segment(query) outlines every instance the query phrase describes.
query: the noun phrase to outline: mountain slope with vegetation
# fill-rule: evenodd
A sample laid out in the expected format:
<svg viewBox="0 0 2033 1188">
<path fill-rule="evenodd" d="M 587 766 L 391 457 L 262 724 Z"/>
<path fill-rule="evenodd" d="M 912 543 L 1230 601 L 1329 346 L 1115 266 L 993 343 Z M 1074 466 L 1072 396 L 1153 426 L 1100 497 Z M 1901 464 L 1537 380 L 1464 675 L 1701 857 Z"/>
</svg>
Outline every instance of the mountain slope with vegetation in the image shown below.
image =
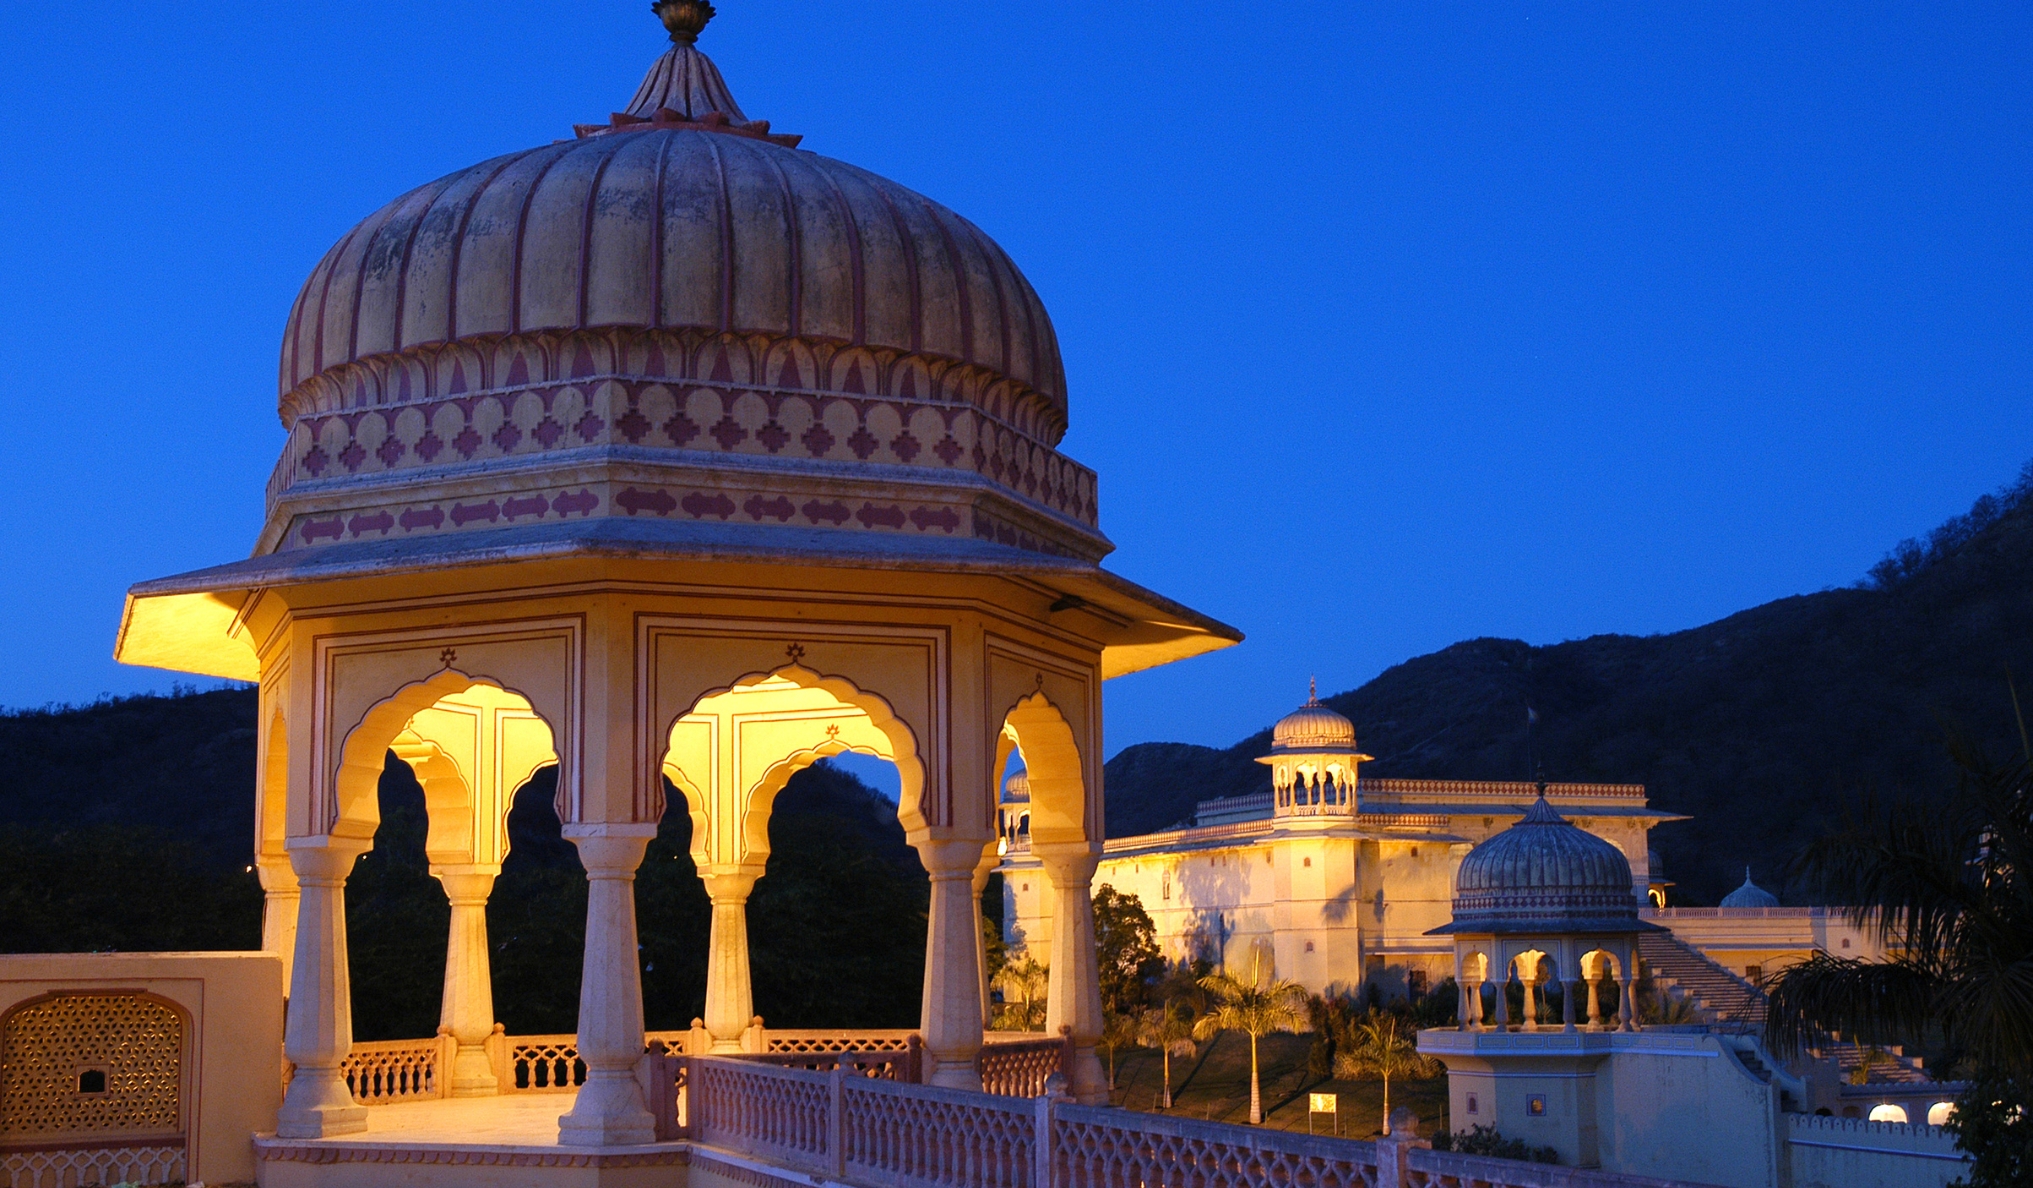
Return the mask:
<svg viewBox="0 0 2033 1188">
<path fill-rule="evenodd" d="M 259 948 L 263 897 L 253 868 L 256 694 L 250 689 L 223 689 L 0 714 L 0 952 L 165 951 Z M 915 1021 L 923 969 L 929 881 L 904 835 L 894 804 L 847 772 L 822 762 L 793 777 L 775 803 L 770 829 L 773 852 L 749 904 L 755 1009 L 776 1026 L 909 1026 Z M 382 826 L 347 883 L 349 938 L 357 1039 L 426 1037 L 436 1031 L 450 909 L 428 870 L 424 797 L 409 768 L 391 757 L 380 786 Z M 556 770 L 546 768 L 519 793 L 509 819 L 511 849 L 488 908 L 497 1017 L 517 1035 L 574 1031 L 587 893 L 583 870 L 552 809 Z M 690 817 L 668 812 L 636 881 L 647 1021 L 656 1029 L 681 1029 L 702 1012 L 710 905 L 689 855 Z"/>
<path fill-rule="evenodd" d="M 1920 540 L 1902 543 L 1857 586 L 1779 600 L 1688 631 L 1645 637 L 1606 635 L 1541 647 L 1503 639 L 1475 639 L 1400 664 L 1359 688 L 1324 700 L 1355 723 L 1364 750 L 1378 758 L 1363 774 L 1396 778 L 1525 779 L 1539 766 L 1550 780 L 1646 783 L 1655 806 L 1693 818 L 1660 827 L 1652 836 L 1683 903 L 1713 903 L 1740 881 L 1747 863 L 1767 887 L 1780 884 L 1794 857 L 1863 796 L 1927 796 L 1952 785 L 1956 775 L 1943 740 L 1952 732 L 2001 757 L 2021 749 L 2008 671 L 2033 693 L 2033 465 L 2016 482 Z M 1267 728 L 1226 750 L 1162 742 L 1129 747 L 1106 764 L 1109 833 L 1122 837 L 1178 823 L 1204 798 L 1268 790 L 1268 770 L 1252 760 L 1269 751 Z"/>
</svg>

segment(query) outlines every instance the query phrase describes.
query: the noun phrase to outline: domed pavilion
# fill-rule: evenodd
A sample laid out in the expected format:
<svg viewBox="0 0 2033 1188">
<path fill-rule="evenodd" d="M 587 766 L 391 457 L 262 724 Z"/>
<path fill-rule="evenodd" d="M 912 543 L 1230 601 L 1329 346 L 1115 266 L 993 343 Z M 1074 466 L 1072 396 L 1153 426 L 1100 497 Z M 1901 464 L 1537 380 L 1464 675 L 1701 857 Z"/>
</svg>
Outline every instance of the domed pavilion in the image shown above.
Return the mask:
<svg viewBox="0 0 2033 1188">
<path fill-rule="evenodd" d="M 1318 701 L 1317 682 L 1309 682 L 1309 701 L 1274 724 L 1272 751 L 1256 761 L 1272 767 L 1274 817 L 1325 816 L 1351 817 L 1356 813 L 1359 765 L 1372 757 L 1359 753 L 1353 721 Z"/>
<path fill-rule="evenodd" d="M 352 1049 L 344 883 L 378 829 L 377 782 L 391 750 L 416 769 L 428 803 L 430 860 L 453 905 L 443 1012 L 455 1095 L 497 1093 L 485 905 L 507 847 L 506 811 L 535 770 L 557 765 L 556 811 L 591 883 L 575 1052 L 588 1071 L 561 1126 L 561 1142 L 595 1146 L 648 1142 L 653 1127 L 635 1071 L 645 1041 L 632 876 L 666 811 L 691 814 L 693 855 L 714 904 L 705 1025 L 714 1051 L 736 1051 L 751 1020 L 745 902 L 767 859 L 770 803 L 794 771 L 850 750 L 894 762 L 902 776 L 901 821 L 933 878 L 921 1028 L 930 1083 L 978 1090 L 984 1012 L 974 878 L 996 860 L 998 776 L 1020 749 L 1031 789 L 1030 850 L 1043 861 L 1056 911 L 1049 1028 L 1071 1028 L 1073 1093 L 1105 1101 L 1089 889 L 1101 845 L 1102 681 L 1236 643 L 1238 632 L 1106 572 L 1095 475 L 1057 450 L 1070 421 L 1066 377 L 1046 307 L 1013 260 L 977 226 L 926 196 L 818 152 L 746 113 L 695 41 L 713 12 L 702 0 L 656 4 L 673 43 L 623 109 L 563 140 L 477 164 L 401 195 L 342 236 L 314 269 L 289 313 L 278 370 L 284 450 L 267 489 L 267 515 L 251 558 L 134 587 L 116 646 L 121 661 L 259 684 L 258 865 L 268 899 L 263 944 L 290 962 L 283 1137 L 317 1138 L 366 1128 L 342 1069 Z"/>
<path fill-rule="evenodd" d="M 1452 921 L 1428 934 L 1455 938 L 1457 983 L 1462 987 L 1458 1019 L 1461 1030 L 1480 1030 L 1483 1025 L 1482 984 L 1494 981 L 1494 1026 L 1503 1031 L 1512 1025 L 1505 988 L 1515 975 L 1525 990 L 1521 1031 L 1540 1028 L 1538 989 L 1549 979 L 1563 982 L 1561 1029 L 1571 1032 L 1582 1026 L 1636 1030 L 1632 996 L 1638 935 L 1661 929 L 1640 919 L 1629 860 L 1618 847 L 1566 821 L 1542 794 L 1521 820 L 1470 849 L 1456 873 Z M 1621 987 L 1616 1024 L 1603 1019 L 1599 986 L 1605 976 L 1615 977 Z M 1586 1012 L 1576 1010 L 1585 983 Z"/>
</svg>

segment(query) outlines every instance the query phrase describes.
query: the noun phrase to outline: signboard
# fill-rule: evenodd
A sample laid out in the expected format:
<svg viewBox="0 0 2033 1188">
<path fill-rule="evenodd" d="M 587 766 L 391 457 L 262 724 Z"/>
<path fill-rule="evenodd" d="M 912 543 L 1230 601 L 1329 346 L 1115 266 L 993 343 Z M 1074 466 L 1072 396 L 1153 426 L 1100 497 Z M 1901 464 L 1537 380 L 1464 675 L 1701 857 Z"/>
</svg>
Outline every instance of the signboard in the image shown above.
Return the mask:
<svg viewBox="0 0 2033 1188">
<path fill-rule="evenodd" d="M 1314 1133 L 1314 1118 L 1321 1114 L 1331 1115 L 1333 1120 L 1332 1132 L 1338 1136 L 1338 1093 L 1309 1093 L 1308 1129 L 1310 1134 Z"/>
</svg>

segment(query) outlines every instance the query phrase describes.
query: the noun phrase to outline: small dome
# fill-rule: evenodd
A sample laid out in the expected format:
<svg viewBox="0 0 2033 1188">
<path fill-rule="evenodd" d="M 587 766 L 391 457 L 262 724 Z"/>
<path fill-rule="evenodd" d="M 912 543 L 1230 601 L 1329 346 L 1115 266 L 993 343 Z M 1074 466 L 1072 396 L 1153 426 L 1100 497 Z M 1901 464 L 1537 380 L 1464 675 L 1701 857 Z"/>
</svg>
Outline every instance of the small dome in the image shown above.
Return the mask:
<svg viewBox="0 0 2033 1188">
<path fill-rule="evenodd" d="M 1779 898 L 1752 883 L 1750 868 L 1746 867 L 1744 884 L 1723 898 L 1720 905 L 1725 908 L 1768 908 L 1780 906 Z"/>
<path fill-rule="evenodd" d="M 1645 931 L 1638 918 L 1629 861 L 1616 846 L 1569 823 L 1556 812 L 1542 795 L 1519 823 L 1477 845 L 1463 860 L 1456 877 L 1452 924 L 1439 932 L 1590 933 Z"/>
<path fill-rule="evenodd" d="M 1341 749 L 1352 750 L 1357 746 L 1355 728 L 1350 719 L 1323 705 L 1317 700 L 1317 683 L 1312 689 L 1307 704 L 1276 722 L 1273 733 L 1273 749 Z"/>
<path fill-rule="evenodd" d="M 1009 777 L 1004 786 L 1003 804 L 1028 804 L 1031 798 L 1029 785 L 1026 771 L 1019 771 Z"/>
</svg>

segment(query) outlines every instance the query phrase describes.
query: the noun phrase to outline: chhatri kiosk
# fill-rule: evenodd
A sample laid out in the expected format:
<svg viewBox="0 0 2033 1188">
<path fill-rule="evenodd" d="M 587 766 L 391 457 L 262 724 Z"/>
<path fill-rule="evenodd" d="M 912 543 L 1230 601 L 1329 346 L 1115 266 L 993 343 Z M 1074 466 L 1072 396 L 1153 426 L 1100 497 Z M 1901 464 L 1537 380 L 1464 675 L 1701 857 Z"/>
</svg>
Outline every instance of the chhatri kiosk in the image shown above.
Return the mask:
<svg viewBox="0 0 2033 1188">
<path fill-rule="evenodd" d="M 280 417 L 288 435 L 252 558 L 135 587 L 117 643 L 121 661 L 252 682 L 261 690 L 258 866 L 267 895 L 264 947 L 286 959 L 288 1086 L 278 1134 L 306 1141 L 364 1131 L 371 1119 L 342 1072 L 352 1050 L 344 885 L 378 829 L 377 780 L 391 751 L 415 767 L 429 806 L 428 856 L 453 906 L 444 997 L 449 1097 L 498 1095 L 484 907 L 507 847 L 504 819 L 514 793 L 540 765 L 558 765 L 557 812 L 591 882 L 576 1051 L 587 1072 L 552 1141 L 595 1147 L 648 1142 L 655 1128 L 636 1069 L 645 1049 L 632 878 L 663 813 L 685 811 L 713 910 L 705 1043 L 736 1052 L 751 1021 L 744 902 L 766 864 L 771 800 L 797 769 L 846 751 L 892 760 L 902 773 L 901 821 L 933 879 L 921 1025 L 926 1083 L 978 1091 L 984 996 L 974 879 L 995 862 L 997 777 L 1020 749 L 1032 792 L 1031 841 L 1053 893 L 1051 1030 L 1070 1029 L 1072 1094 L 1105 1101 L 1089 886 L 1101 848 L 1101 682 L 1232 644 L 1237 632 L 1104 571 L 1095 475 L 1056 451 L 1069 421 L 1065 379 L 1047 311 L 1014 262 L 974 224 L 905 187 L 814 152 L 744 112 L 694 40 L 714 13 L 702 0 L 656 4 L 673 44 L 622 110 L 566 139 L 482 163 L 401 195 L 346 234 L 313 271 L 289 316 L 280 363 Z"/>
</svg>

